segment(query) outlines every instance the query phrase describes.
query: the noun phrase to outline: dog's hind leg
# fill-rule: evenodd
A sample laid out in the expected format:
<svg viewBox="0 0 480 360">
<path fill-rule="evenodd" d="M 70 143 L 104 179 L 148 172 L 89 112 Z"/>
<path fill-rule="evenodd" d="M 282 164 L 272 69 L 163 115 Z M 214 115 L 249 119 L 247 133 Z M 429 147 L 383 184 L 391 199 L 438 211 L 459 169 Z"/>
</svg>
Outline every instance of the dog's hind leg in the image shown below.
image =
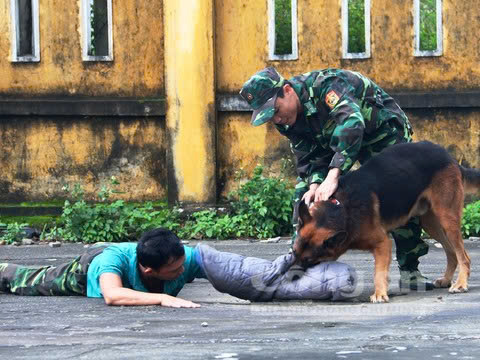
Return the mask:
<svg viewBox="0 0 480 360">
<path fill-rule="evenodd" d="M 447 237 L 438 220 L 431 210 L 425 214 L 420 217 L 420 223 L 422 227 L 432 238 L 436 240 L 442 245 L 446 255 L 447 259 L 447 266 L 443 277 L 439 278 L 434 281 L 434 286 L 439 288 L 443 288 L 450 287 L 452 282 L 453 277 L 458 264 L 457 259 L 455 252 L 453 248 L 450 244 Z"/>
<path fill-rule="evenodd" d="M 448 167 L 437 175 L 432 182 L 430 199 L 431 205 L 430 210 L 437 219 L 446 237 L 449 247 L 444 244 L 447 254 L 447 262 L 448 260 L 448 252 L 453 250 L 455 254 L 459 269 L 458 277 L 455 283 L 450 287 L 449 292 L 454 293 L 468 291 L 468 280 L 470 273 L 470 259 L 465 250 L 461 230 L 461 221 L 463 206 L 463 199 L 464 195 L 463 184 L 461 174 L 457 165 L 453 165 Z M 446 275 L 450 276 L 450 272 L 455 270 L 447 266 L 447 270 Z"/>
<path fill-rule="evenodd" d="M 460 229 L 460 220 L 448 213 L 439 219 L 442 224 L 448 239 L 449 245 L 454 248 L 459 267 L 458 277 L 455 283 L 450 287 L 449 292 L 454 293 L 468 291 L 468 280 L 470 273 L 470 259 L 465 250 L 464 247 L 462 235 Z"/>
</svg>

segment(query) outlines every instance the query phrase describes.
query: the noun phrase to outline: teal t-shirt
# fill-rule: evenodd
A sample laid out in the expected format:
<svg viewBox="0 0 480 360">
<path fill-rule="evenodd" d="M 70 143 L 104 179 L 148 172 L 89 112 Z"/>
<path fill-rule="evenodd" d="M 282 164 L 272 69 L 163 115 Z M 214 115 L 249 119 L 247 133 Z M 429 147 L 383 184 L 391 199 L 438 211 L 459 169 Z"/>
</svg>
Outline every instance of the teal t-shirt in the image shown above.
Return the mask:
<svg viewBox="0 0 480 360">
<path fill-rule="evenodd" d="M 143 292 L 148 292 L 141 281 L 137 265 L 136 247 L 137 243 L 121 243 L 108 246 L 103 252 L 94 258 L 89 267 L 87 275 L 87 297 L 103 297 L 100 286 L 100 275 L 104 273 L 113 273 L 120 276 L 124 287 Z M 195 262 L 195 249 L 190 247 L 184 246 L 185 252 L 184 271 L 177 279 L 164 282 L 164 293 L 169 295 L 176 296 L 187 282 L 189 282 L 196 278 L 202 278 L 205 276 L 199 265 Z"/>
</svg>

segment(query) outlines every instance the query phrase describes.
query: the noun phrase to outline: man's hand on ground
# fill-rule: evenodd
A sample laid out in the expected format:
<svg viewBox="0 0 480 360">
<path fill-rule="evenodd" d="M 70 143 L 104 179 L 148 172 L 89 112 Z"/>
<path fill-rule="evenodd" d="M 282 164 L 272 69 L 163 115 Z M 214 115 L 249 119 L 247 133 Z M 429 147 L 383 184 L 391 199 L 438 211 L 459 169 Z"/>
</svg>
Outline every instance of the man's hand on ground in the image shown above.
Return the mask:
<svg viewBox="0 0 480 360">
<path fill-rule="evenodd" d="M 202 306 L 199 304 L 194 303 L 194 302 L 171 296 L 166 294 L 161 294 L 162 297 L 160 305 L 165 307 L 182 308 L 197 308 Z"/>
<path fill-rule="evenodd" d="M 105 302 L 107 305 L 120 306 L 132 306 L 159 305 L 167 307 L 184 308 L 197 308 L 201 305 L 183 299 L 174 297 L 166 294 L 143 292 L 123 287 L 122 281 L 120 276 L 113 273 L 105 273 L 100 276 L 100 285 Z"/>
</svg>

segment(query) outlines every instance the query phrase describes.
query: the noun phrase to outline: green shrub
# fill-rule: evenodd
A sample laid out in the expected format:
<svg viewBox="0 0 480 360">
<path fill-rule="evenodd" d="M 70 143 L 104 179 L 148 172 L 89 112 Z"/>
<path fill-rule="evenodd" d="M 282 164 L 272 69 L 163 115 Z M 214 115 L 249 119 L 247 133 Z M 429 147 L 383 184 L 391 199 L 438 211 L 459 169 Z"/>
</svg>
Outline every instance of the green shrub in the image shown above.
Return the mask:
<svg viewBox="0 0 480 360">
<path fill-rule="evenodd" d="M 263 177 L 263 166 L 258 166 L 254 169 L 252 177 L 228 195 L 232 210 L 231 214 L 219 214 L 214 210 L 204 210 L 196 212 L 182 220 L 181 213 L 178 208 L 169 209 L 166 203 L 159 204 L 155 209 L 150 201 L 142 205 L 126 203 L 122 200 L 110 201 L 111 196 L 119 192 L 115 190 L 119 184 L 115 178 L 111 179 L 110 186 L 103 186 L 98 194 L 95 202 L 86 202 L 82 187 L 77 184 L 73 188 L 65 185 L 64 189 L 72 200 L 65 200 L 59 224 L 48 230 L 44 228 L 41 239 L 46 240 L 58 239 L 67 241 L 91 243 L 127 241 L 136 239 L 144 232 L 155 227 L 162 227 L 175 231 L 180 238 L 188 239 L 192 238 L 199 239 L 209 238 L 222 239 L 247 237 L 264 238 L 289 234 L 291 230 L 290 221 L 292 206 L 293 187 L 286 181 L 278 177 Z"/>
<path fill-rule="evenodd" d="M 245 236 L 251 236 L 259 238 L 263 238 L 282 235 L 290 233 L 291 229 L 290 221 L 292 212 L 292 199 L 294 190 L 286 180 L 276 177 L 263 177 L 263 167 L 259 165 L 254 170 L 251 179 L 229 194 L 234 212 L 236 216 L 240 216 L 241 222 L 241 229 Z"/>
<path fill-rule="evenodd" d="M 52 229 L 50 236 L 57 236 L 67 241 L 81 241 L 86 243 L 103 242 L 111 242 L 126 241 L 138 238 L 142 232 L 160 225 L 158 217 L 162 212 L 154 210 L 153 205 L 149 202 L 139 207 L 133 204 L 129 204 L 122 200 L 118 200 L 111 202 L 109 200 L 112 194 L 120 193 L 114 189 L 119 184 L 116 179 L 112 176 L 110 187 L 103 186 L 98 194 L 98 202 L 94 203 L 89 203 L 84 200 L 84 195 L 83 190 L 80 185 L 76 184 L 72 190 L 69 186 L 63 188 L 75 200 L 72 202 L 66 199 L 63 209 L 60 226 Z M 167 225 L 174 229 L 174 224 L 169 223 Z"/>
<path fill-rule="evenodd" d="M 229 221 L 229 215 L 222 216 L 218 216 L 216 211 L 210 210 L 204 210 L 193 213 L 188 221 L 186 221 L 184 226 L 181 230 L 179 235 L 183 238 L 195 238 L 199 239 L 204 238 L 213 239 L 211 238 L 222 239 L 227 239 L 232 233 Z"/>
<path fill-rule="evenodd" d="M 170 209 L 166 203 L 157 203 L 155 209 L 150 201 L 144 204 L 130 204 L 121 200 L 109 201 L 112 194 L 119 193 L 115 189 L 119 183 L 112 177 L 110 187 L 102 187 L 98 195 L 98 203 L 89 203 L 84 200 L 82 187 L 76 184 L 72 190 L 67 186 L 63 189 L 68 192 L 73 200 L 65 200 L 60 223 L 47 231 L 45 226 L 41 236 L 41 240 L 59 239 L 69 241 L 90 243 L 97 242 L 110 242 L 134 240 L 147 230 L 158 227 L 163 227 L 174 231 L 182 239 L 222 239 L 251 237 L 264 238 L 291 234 L 291 224 L 293 185 L 279 177 L 264 177 L 263 167 L 259 165 L 255 168 L 251 177 L 228 195 L 232 211 L 228 214 L 219 214 L 214 210 L 206 210 L 198 211 L 185 218 L 177 207 Z M 461 226 L 462 234 L 466 239 L 470 236 L 480 236 L 480 200 L 465 207 Z M 4 232 L 0 235 L 0 240 L 10 244 L 21 240 L 27 223 L 16 223 L 3 224 Z M 245 173 L 239 172 L 237 176 L 237 181 L 244 177 Z"/>
<path fill-rule="evenodd" d="M 28 224 L 24 223 L 21 224 L 17 223 L 11 223 L 6 225 L 6 229 L 0 237 L 0 241 L 4 241 L 7 244 L 12 244 L 18 242 L 20 242 L 25 234 L 25 232 L 24 228 L 28 226 Z"/>
<path fill-rule="evenodd" d="M 291 230 L 290 221 L 292 210 L 292 203 L 293 189 L 287 181 L 277 177 L 263 177 L 263 167 L 259 165 L 254 169 L 252 177 L 244 183 L 239 185 L 238 189 L 229 193 L 228 198 L 232 210 L 231 214 L 218 215 L 215 210 L 204 210 L 193 213 L 185 223 L 178 230 L 178 235 L 182 238 L 209 239 L 213 238 L 218 239 L 240 238 L 244 237 L 265 238 L 289 234 Z M 237 181 L 246 174 L 242 172 L 237 174 Z"/>
<path fill-rule="evenodd" d="M 463 214 L 461 228 L 463 237 L 467 238 L 470 236 L 480 236 L 480 201 L 479 201 L 466 205 Z"/>
</svg>

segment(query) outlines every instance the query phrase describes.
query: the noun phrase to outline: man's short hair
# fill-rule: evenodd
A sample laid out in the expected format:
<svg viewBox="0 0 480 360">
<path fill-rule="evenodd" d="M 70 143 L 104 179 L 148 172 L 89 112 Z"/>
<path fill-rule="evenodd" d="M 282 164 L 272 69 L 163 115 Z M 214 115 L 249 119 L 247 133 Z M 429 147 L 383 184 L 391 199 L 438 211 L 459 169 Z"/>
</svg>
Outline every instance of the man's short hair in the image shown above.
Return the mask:
<svg viewBox="0 0 480 360">
<path fill-rule="evenodd" d="M 144 233 L 138 242 L 137 247 L 137 257 L 138 263 L 145 267 L 149 267 L 153 269 L 157 269 L 169 263 L 173 259 L 175 260 L 185 255 L 185 250 L 180 240 L 172 231 L 161 228 L 157 228 Z"/>
</svg>

